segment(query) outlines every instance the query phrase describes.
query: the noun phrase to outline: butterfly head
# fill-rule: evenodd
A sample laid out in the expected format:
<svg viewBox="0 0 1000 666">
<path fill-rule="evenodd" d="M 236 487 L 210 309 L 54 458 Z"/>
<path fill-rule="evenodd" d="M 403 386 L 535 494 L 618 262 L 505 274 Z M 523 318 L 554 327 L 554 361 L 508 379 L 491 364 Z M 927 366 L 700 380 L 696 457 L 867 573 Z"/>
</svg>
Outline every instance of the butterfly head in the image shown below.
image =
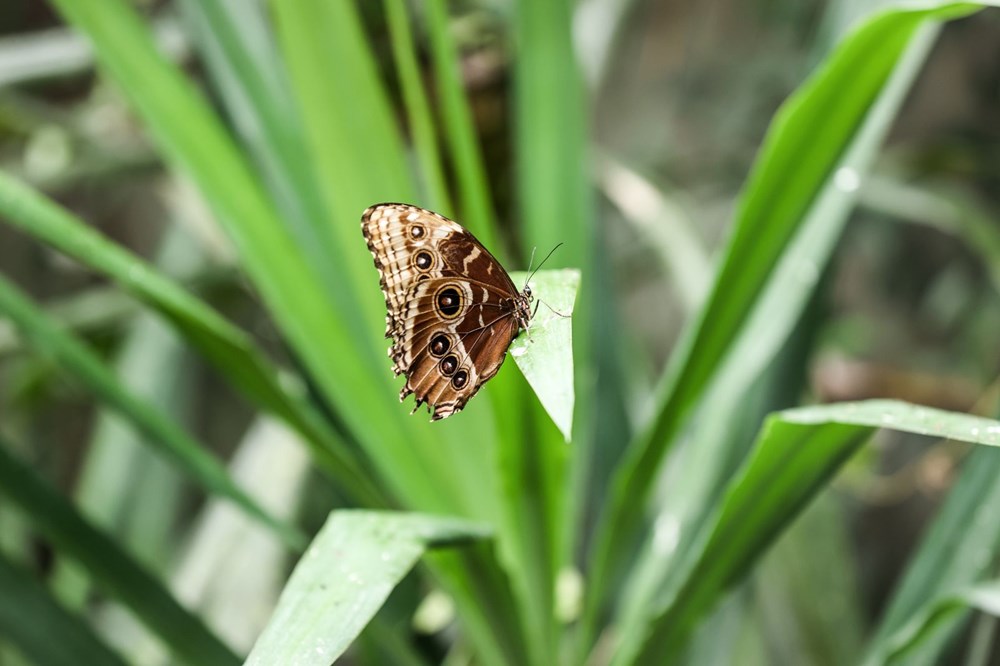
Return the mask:
<svg viewBox="0 0 1000 666">
<path fill-rule="evenodd" d="M 526 285 L 514 300 L 514 316 L 518 323 L 521 329 L 527 329 L 533 314 L 531 305 L 534 298 L 530 286 Z"/>
</svg>

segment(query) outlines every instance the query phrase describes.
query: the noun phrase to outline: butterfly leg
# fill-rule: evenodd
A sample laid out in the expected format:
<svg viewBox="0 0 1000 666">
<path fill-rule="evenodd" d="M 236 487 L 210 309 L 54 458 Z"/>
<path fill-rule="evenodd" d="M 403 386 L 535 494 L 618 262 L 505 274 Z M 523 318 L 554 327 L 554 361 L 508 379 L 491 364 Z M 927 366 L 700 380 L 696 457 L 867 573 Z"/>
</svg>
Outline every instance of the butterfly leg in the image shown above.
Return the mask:
<svg viewBox="0 0 1000 666">
<path fill-rule="evenodd" d="M 571 315 L 565 314 L 557 310 L 556 310 L 546 303 L 545 302 L 546 307 L 553 313 L 558 316 L 564 318 L 571 318 Z M 538 301 L 539 304 L 544 302 L 542 301 Z M 536 305 L 536 312 L 537 310 L 537 303 Z"/>
</svg>

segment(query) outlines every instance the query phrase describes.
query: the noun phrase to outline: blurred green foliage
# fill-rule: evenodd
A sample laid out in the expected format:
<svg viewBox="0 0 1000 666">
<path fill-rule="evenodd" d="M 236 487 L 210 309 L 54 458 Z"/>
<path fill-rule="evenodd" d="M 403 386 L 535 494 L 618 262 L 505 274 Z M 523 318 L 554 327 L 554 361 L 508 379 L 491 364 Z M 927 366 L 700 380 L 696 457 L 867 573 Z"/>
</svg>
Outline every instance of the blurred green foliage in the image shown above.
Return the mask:
<svg viewBox="0 0 1000 666">
<path fill-rule="evenodd" d="M 253 651 L 256 663 L 328 663 L 346 650 L 349 663 L 428 664 L 985 663 L 993 652 L 991 615 L 998 611 L 994 573 L 1000 530 L 990 511 L 1000 487 L 999 423 L 962 412 L 996 416 L 998 297 L 996 62 L 997 12 L 983 3 L 734 3 L 685 7 L 649 2 L 211 0 L 129 3 L 124 0 L 23 0 L 1 12 L 0 78 L 0 663 L 230 662 Z M 561 242 L 548 267 L 578 269 L 581 279 L 572 320 L 572 368 L 556 353 L 531 358 L 530 382 L 572 376 L 572 441 L 511 362 L 460 415 L 435 424 L 405 414 L 385 356 L 382 297 L 357 221 L 367 205 L 397 200 L 434 208 L 465 223 L 512 271 Z M 55 647 L 51 633 L 71 641 L 77 656 Z M 863 447 L 881 427 L 879 447 Z"/>
</svg>

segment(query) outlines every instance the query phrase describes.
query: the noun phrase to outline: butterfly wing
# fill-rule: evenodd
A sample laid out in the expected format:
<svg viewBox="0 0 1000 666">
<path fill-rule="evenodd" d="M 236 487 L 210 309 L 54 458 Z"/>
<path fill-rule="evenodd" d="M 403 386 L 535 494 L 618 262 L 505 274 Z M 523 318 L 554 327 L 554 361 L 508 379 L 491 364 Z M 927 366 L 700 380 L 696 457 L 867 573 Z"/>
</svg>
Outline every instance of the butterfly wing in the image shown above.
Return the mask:
<svg viewBox="0 0 1000 666">
<path fill-rule="evenodd" d="M 394 340 L 389 352 L 396 373 L 408 377 L 399 398 L 414 394 L 418 405 L 425 403 L 434 408 L 435 421 L 459 411 L 487 380 L 496 374 L 519 327 L 513 315 L 513 299 L 519 293 L 504 269 L 472 234 L 453 221 L 430 211 L 404 204 L 379 204 L 368 209 L 362 216 L 362 230 L 375 261 L 387 307 L 386 335 Z"/>
<path fill-rule="evenodd" d="M 405 367 L 406 383 L 400 393 L 400 401 L 413 393 L 417 402 L 414 409 L 425 402 L 434 409 L 433 420 L 439 420 L 461 410 L 485 382 L 497 373 L 506 356 L 506 351 L 519 329 L 511 311 L 500 307 L 499 295 L 476 284 L 462 283 L 453 278 L 445 277 L 420 282 L 415 286 L 400 324 L 391 353 L 398 367 Z M 444 305 L 455 292 L 459 293 L 459 308 L 452 317 L 441 315 L 454 309 Z"/>
</svg>

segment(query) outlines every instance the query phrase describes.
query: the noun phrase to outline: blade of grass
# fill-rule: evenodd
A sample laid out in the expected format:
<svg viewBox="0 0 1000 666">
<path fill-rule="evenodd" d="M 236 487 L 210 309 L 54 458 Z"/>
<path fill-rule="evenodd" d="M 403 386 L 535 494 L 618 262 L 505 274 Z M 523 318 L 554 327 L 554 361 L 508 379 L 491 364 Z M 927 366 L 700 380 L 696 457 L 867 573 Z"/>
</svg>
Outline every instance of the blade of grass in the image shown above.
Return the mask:
<svg viewBox="0 0 1000 666">
<path fill-rule="evenodd" d="M 282 44 L 303 113 L 312 152 L 329 195 L 334 224 L 341 227 L 345 244 L 360 249 L 368 298 L 379 316 L 365 321 L 373 340 L 383 333 L 382 297 L 378 292 L 370 257 L 356 243 L 358 211 L 377 200 L 410 198 L 417 188 L 396 181 L 404 177 L 395 129 L 387 120 L 385 95 L 378 80 L 352 4 L 295 0 L 273 4 Z M 450 419 L 429 429 L 411 419 L 394 435 L 369 438 L 409 505 L 422 511 L 458 512 L 463 516 L 495 520 L 497 515 L 496 479 L 490 461 L 495 452 L 498 425 L 488 402 L 474 400 L 458 419 Z M 435 575 L 451 591 L 480 657 L 496 663 L 524 663 L 524 640 L 515 614 L 490 615 L 481 602 L 482 598 L 499 599 L 508 594 L 506 581 L 493 570 L 493 560 L 481 561 L 478 556 L 458 561 L 446 559 L 444 566 L 431 565 Z M 397 405 L 390 406 L 391 413 L 371 411 L 377 401 L 357 401 L 368 410 L 367 422 L 399 423 L 401 411 Z M 468 567 L 491 572 L 487 578 L 476 582 L 476 595 L 470 592 Z M 484 391 L 496 395 L 506 380 L 502 372 Z M 477 432 L 476 446 L 469 446 L 468 432 Z"/>
<path fill-rule="evenodd" d="M 909 565 L 869 642 L 867 652 L 869 660 L 887 651 L 890 642 L 937 600 L 993 574 L 993 564 L 1000 549 L 1000 524 L 994 518 L 993 509 L 1000 500 L 1000 457 L 987 450 L 974 450 L 966 461 L 959 477 Z M 942 621 L 948 628 L 925 638 L 918 654 L 912 655 L 907 662 L 932 665 L 960 625 L 961 616 Z"/>
<path fill-rule="evenodd" d="M 193 37 L 243 142 L 247 146 L 287 227 L 329 294 L 343 290 L 342 262 L 344 253 L 336 244 L 327 223 L 329 216 L 306 147 L 300 115 L 265 13 L 265 3 L 236 0 L 184 0 L 179 5 L 193 32 Z"/>
<path fill-rule="evenodd" d="M 90 334 L 110 330 L 116 330 L 135 315 L 139 309 L 135 301 L 124 294 L 116 287 L 99 286 L 78 291 L 68 297 L 55 299 L 46 304 L 46 314 L 63 328 L 81 334 Z M 19 353 L 24 345 L 12 327 L 5 324 L 0 326 L 0 357 Z"/>
<path fill-rule="evenodd" d="M 587 174 L 586 135 L 587 101 L 573 51 L 571 34 L 573 2 L 558 0 L 547 2 L 522 0 L 515 5 L 515 93 L 516 162 L 520 224 L 525 248 L 537 247 L 542 253 L 561 243 L 565 244 L 549 261 L 556 267 L 576 267 L 586 274 L 591 250 L 593 219 Z"/>
<path fill-rule="evenodd" d="M 932 634 L 942 629 L 942 625 L 953 624 L 955 619 L 967 614 L 969 610 L 977 610 L 1000 618 L 1000 581 L 989 581 L 947 596 L 929 605 L 918 615 L 892 635 L 886 643 L 881 654 L 876 653 L 867 663 L 872 664 L 895 663 L 906 657 L 923 644 L 927 643 Z"/>
<path fill-rule="evenodd" d="M 754 440 L 754 434 L 768 414 L 797 404 L 805 387 L 807 362 L 815 345 L 815 338 L 822 315 L 816 311 L 822 299 L 813 299 L 811 306 L 802 311 L 800 320 L 772 360 L 751 382 L 733 377 L 733 372 L 726 369 L 708 391 L 692 427 L 685 434 L 684 448 L 676 452 L 665 475 L 654 524 L 654 535 L 670 531 L 677 535 L 672 548 L 644 547 L 628 573 L 625 590 L 619 596 L 615 623 L 639 622 L 657 597 L 673 583 L 671 577 L 684 573 L 673 564 L 684 559 L 688 548 L 696 544 L 695 535 L 715 509 L 726 485 L 743 463 Z M 731 358 L 747 357 L 756 363 L 773 346 L 769 334 L 751 325 L 745 331 L 745 339 L 756 344 L 738 345 Z M 797 295 L 779 275 L 775 281 L 786 298 L 776 300 L 782 307 L 807 295 L 812 290 L 807 286 Z M 768 322 L 786 315 L 762 307 L 758 321 Z M 798 254 L 793 248 L 785 258 Z M 664 541 L 653 535 L 653 541 Z"/>
<path fill-rule="evenodd" d="M 571 29 L 574 2 L 559 0 L 552 2 L 521 1 L 514 4 L 514 99 L 513 116 L 516 183 L 518 195 L 516 206 L 522 253 L 536 246 L 542 256 L 559 243 L 564 243 L 545 265 L 580 269 L 584 293 L 579 297 L 577 321 L 586 322 L 574 331 L 575 420 L 573 427 L 577 444 L 593 435 L 590 420 L 596 417 L 591 386 L 593 378 L 591 309 L 596 276 L 590 272 L 592 251 L 596 243 L 593 214 L 587 178 L 586 148 L 586 98 L 572 48 Z M 570 558 L 574 524 L 566 516 L 573 487 L 564 444 L 537 427 L 533 437 L 522 436 L 512 441 L 507 455 L 512 461 L 522 461 L 507 479 L 505 542 L 519 545 L 506 556 L 521 598 L 522 614 L 538 646 L 533 653 L 538 663 L 554 663 L 558 628 L 553 612 L 556 574 Z M 589 450 L 576 450 L 574 460 L 588 458 Z"/>
<path fill-rule="evenodd" d="M 361 511 L 334 511 L 292 573 L 270 622 L 248 657 L 246 664 L 294 663 L 303 665 L 327 666 L 340 656 L 380 608 L 391 591 L 428 548 L 456 545 L 468 540 L 486 537 L 488 530 L 474 523 L 424 515 Z"/>
<path fill-rule="evenodd" d="M 332 345 L 317 328 L 325 356 L 333 348 L 337 357 L 361 355 L 340 353 L 340 349 L 374 349 L 383 337 L 385 309 L 372 261 L 357 226 L 364 207 L 381 200 L 412 200 L 416 188 L 408 176 L 396 127 L 353 3 L 325 3 L 317 0 L 292 0 L 272 4 L 281 43 L 304 121 L 309 148 L 326 195 L 331 217 L 328 223 L 351 260 L 343 266 L 365 307 L 350 310 L 336 309 L 341 319 L 352 319 L 361 330 L 355 340 Z M 430 427 L 421 419 L 408 418 L 393 398 L 399 391 L 394 387 L 383 347 L 374 351 L 371 359 L 355 368 L 344 367 L 344 361 L 304 359 L 322 386 L 330 383 L 329 394 L 339 396 L 345 419 L 357 421 L 356 434 L 398 496 L 406 500 L 406 505 L 421 511 L 451 513 L 479 519 L 495 517 L 494 496 L 482 492 L 482 470 L 487 468 L 495 429 L 487 405 L 475 401 L 462 415 L 464 429 L 446 421 Z M 470 427 L 481 434 L 483 447 L 468 447 L 466 433 Z M 474 493 L 465 485 L 471 474 L 480 478 Z M 358 393 L 364 387 L 373 394 Z"/>
<path fill-rule="evenodd" d="M 330 217 L 326 223 L 343 255 L 343 276 L 353 294 L 373 293 L 371 257 L 360 244 L 358 222 L 362 211 L 372 204 L 384 201 L 413 201 L 416 190 L 407 168 L 402 141 L 353 3 L 330 3 L 313 0 L 293 0 L 271 4 L 281 43 L 301 112 L 311 157 L 323 188 Z M 378 330 L 384 318 L 381 299 L 361 298 L 362 323 L 368 324 L 365 330 Z"/>
<path fill-rule="evenodd" d="M 100 639 L 82 619 L 69 613 L 55 601 L 42 584 L 36 581 L 32 573 L 13 564 L 0 552 L 0 587 L 3 591 L 0 601 L 0 636 L 17 647 L 31 663 L 59 666 L 85 663 L 97 666 L 125 666 L 126 662 Z"/>
<path fill-rule="evenodd" d="M 389 29 L 395 66 L 400 82 L 416 159 L 420 167 L 421 190 L 426 199 L 426 207 L 453 218 L 454 212 L 443 171 L 434 119 L 424 86 L 412 32 L 412 25 L 404 0 L 384 0 L 383 4 Z"/>
<path fill-rule="evenodd" d="M 96 355 L 83 344 L 55 327 L 36 307 L 9 282 L 0 275 L 0 312 L 8 316 L 21 331 L 25 340 L 41 353 L 53 359 L 74 375 L 92 392 L 131 423 L 188 476 L 199 483 L 210 493 L 228 498 L 248 514 L 273 530 L 291 548 L 302 548 L 305 537 L 295 528 L 273 517 L 232 481 L 222 466 L 195 440 L 146 402 L 129 393 Z"/>
<path fill-rule="evenodd" d="M 370 433 L 368 450 L 394 490 L 418 497 L 422 506 L 455 506 L 463 503 L 449 499 L 449 481 L 411 473 L 426 466 L 418 460 L 404 433 L 398 410 L 389 411 L 387 396 L 392 394 L 389 376 L 370 372 L 378 355 L 368 331 L 374 327 L 353 304 L 349 288 L 328 295 L 281 223 L 238 150 L 205 103 L 179 71 L 159 54 L 138 15 L 121 0 L 56 0 L 60 12 L 91 38 L 100 63 L 106 68 L 143 117 L 162 150 L 197 185 L 239 251 L 242 261 L 285 335 L 326 396 L 330 399 L 352 434 Z M 427 430 L 411 432 L 428 442 Z M 282 2 L 275 7 L 279 9 L 295 4 Z M 358 238 L 359 252 L 365 256 L 362 241 Z M 356 220 L 352 225 L 354 237 L 358 236 Z"/>
<path fill-rule="evenodd" d="M 628 544 L 643 520 L 649 494 L 664 457 L 706 388 L 726 370 L 727 380 L 743 387 L 756 374 L 793 324 L 833 246 L 856 187 L 843 181 L 859 179 L 891 114 L 873 112 L 880 100 L 889 100 L 891 109 L 901 100 L 908 77 L 893 74 L 902 61 L 901 73 L 911 74 L 920 57 L 906 57 L 911 43 L 927 49 L 927 33 L 917 34 L 927 20 L 964 16 L 977 8 L 964 3 L 935 3 L 931 8 L 886 10 L 859 26 L 782 107 L 774 119 L 737 208 L 734 232 L 708 302 L 688 329 L 662 384 L 655 418 L 629 448 L 626 459 L 616 471 L 611 499 L 600 520 L 594 546 L 592 577 L 598 582 L 588 590 L 582 641 L 589 641 L 603 605 L 608 603 L 607 587 L 617 585 L 625 552 L 617 544 Z M 744 329 L 767 333 L 768 353 L 759 352 Z"/>
<path fill-rule="evenodd" d="M 480 147 L 472 116 L 465 93 L 460 66 L 460 57 L 450 32 L 446 3 L 442 0 L 429 0 L 423 4 L 430 49 L 444 136 L 454 168 L 463 225 L 470 229 L 476 237 L 500 257 L 504 256 L 503 249 L 498 239 L 496 223 Z"/>
<path fill-rule="evenodd" d="M 773 540 L 827 483 L 837 469 L 880 427 L 995 447 L 1000 446 L 1000 423 L 988 419 L 885 400 L 855 402 L 785 410 L 769 417 L 760 433 L 752 455 L 730 484 L 714 518 L 707 523 L 703 537 L 683 566 L 686 572 L 667 596 L 665 604 L 651 611 L 648 621 L 623 628 L 622 645 L 614 664 L 667 663 L 682 649 L 697 621 L 710 609 L 723 591 L 743 577 Z"/>
<path fill-rule="evenodd" d="M 236 655 L 205 627 L 201 621 L 181 607 L 160 582 L 138 564 L 111 539 L 91 526 L 68 501 L 45 484 L 32 469 L 11 455 L 9 443 L 0 439 L 0 493 L 8 497 L 28 514 L 33 524 L 57 549 L 79 561 L 105 590 L 123 602 L 152 630 L 159 635 L 176 655 L 191 664 L 220 664 L 239 663 Z"/>
<path fill-rule="evenodd" d="M 80 511 L 98 526 L 110 532 L 142 562 L 158 573 L 172 560 L 177 515 L 182 494 L 182 477 L 146 445 L 139 442 L 129 424 L 110 410 L 101 410 L 84 456 L 74 492 L 74 499 Z M 182 345 L 163 323 L 148 315 L 134 321 L 116 359 L 115 370 L 125 388 L 134 395 L 139 396 L 173 419 L 178 419 L 185 411 L 189 374 Z M 85 572 L 74 563 L 59 558 L 54 568 L 52 587 L 63 602 L 75 608 L 82 608 L 89 599 L 89 582 Z M 137 528 L 140 532 L 134 534 L 127 527 Z"/>
<path fill-rule="evenodd" d="M 304 399 L 300 389 L 282 387 L 277 371 L 245 334 L 144 261 L 107 239 L 80 220 L 32 189 L 0 172 L 0 210 L 5 214 L 3 220 L 71 257 L 111 278 L 137 298 L 160 313 L 239 390 L 257 405 L 277 415 L 296 428 L 312 446 L 314 456 L 326 471 L 357 499 L 377 506 L 386 504 L 362 464 Z"/>
</svg>

